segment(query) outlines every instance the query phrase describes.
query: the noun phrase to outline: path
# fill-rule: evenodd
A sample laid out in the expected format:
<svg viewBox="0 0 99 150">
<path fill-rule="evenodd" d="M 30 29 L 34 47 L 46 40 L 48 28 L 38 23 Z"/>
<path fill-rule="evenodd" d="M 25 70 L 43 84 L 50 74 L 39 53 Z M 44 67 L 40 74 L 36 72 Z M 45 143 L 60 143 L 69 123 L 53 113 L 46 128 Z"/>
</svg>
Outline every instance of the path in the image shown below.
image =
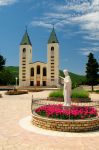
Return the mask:
<svg viewBox="0 0 99 150">
<path fill-rule="evenodd" d="M 34 133 L 29 132 L 26 130 L 25 130 L 19 126 L 19 121 L 23 118 L 31 114 L 30 107 L 31 109 L 31 101 L 32 93 L 28 93 L 30 94 L 15 96 L 11 96 L 3 95 L 3 98 L 0 99 L 0 150 L 80 150 L 99 150 L 99 137 L 76 137 L 63 137 L 65 138 L 61 137 L 53 136 L 55 137 L 50 136 L 42 135 Z M 33 93 L 34 97 L 47 97 L 49 92 L 50 91 L 42 91 L 44 92 Z"/>
</svg>

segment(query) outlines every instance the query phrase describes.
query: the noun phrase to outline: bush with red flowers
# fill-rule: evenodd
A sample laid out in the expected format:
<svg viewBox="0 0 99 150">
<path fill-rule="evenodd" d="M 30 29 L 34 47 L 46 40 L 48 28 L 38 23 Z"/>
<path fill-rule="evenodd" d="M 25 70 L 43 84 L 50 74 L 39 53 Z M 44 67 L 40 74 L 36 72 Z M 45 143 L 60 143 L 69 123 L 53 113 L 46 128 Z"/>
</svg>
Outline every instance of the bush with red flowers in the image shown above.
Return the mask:
<svg viewBox="0 0 99 150">
<path fill-rule="evenodd" d="M 45 105 L 40 107 L 35 110 L 35 112 L 39 115 L 50 118 L 63 119 L 63 120 L 70 119 L 83 119 L 95 117 L 98 115 L 97 111 L 94 107 L 86 106 L 77 106 L 65 107 L 60 104 L 56 105 Z"/>
</svg>

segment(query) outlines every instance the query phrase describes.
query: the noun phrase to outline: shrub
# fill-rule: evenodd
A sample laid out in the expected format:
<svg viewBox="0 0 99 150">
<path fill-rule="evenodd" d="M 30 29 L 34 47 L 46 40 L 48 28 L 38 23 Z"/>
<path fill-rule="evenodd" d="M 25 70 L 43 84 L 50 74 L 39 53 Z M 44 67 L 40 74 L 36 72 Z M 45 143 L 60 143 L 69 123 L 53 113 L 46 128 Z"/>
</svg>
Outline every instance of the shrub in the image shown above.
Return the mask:
<svg viewBox="0 0 99 150">
<path fill-rule="evenodd" d="M 70 119 L 83 119 L 95 117 L 98 115 L 97 111 L 94 107 L 84 106 L 78 106 L 64 107 L 60 104 L 56 105 L 48 105 L 42 106 L 36 109 L 35 112 L 40 115 L 46 117 L 50 118 L 65 119 L 63 120 Z"/>
<path fill-rule="evenodd" d="M 62 89 L 60 90 L 54 91 L 49 94 L 49 97 L 59 98 L 63 98 L 63 90 Z"/>
<path fill-rule="evenodd" d="M 8 91 L 4 94 L 9 95 L 19 95 L 24 94 L 28 94 L 28 91 L 18 90 L 11 90 L 9 91 Z"/>
<path fill-rule="evenodd" d="M 73 89 L 75 90 L 72 90 L 71 98 L 89 98 L 89 93 L 87 91 L 80 89 L 81 90 L 77 89 Z M 49 96 L 49 97 L 58 98 L 63 98 L 63 90 L 61 89 L 62 90 L 58 90 L 50 93 Z"/>
<path fill-rule="evenodd" d="M 87 91 L 83 90 L 74 89 L 72 92 L 72 93 L 71 97 L 74 98 L 89 98 L 89 93 Z"/>
</svg>

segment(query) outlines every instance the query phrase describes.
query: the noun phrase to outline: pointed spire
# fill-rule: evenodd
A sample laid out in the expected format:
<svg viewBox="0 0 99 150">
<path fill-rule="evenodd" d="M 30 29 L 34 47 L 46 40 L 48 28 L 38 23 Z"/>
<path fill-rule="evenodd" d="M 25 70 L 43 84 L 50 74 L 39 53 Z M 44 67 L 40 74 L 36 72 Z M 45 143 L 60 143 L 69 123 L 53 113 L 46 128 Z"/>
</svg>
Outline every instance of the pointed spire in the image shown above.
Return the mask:
<svg viewBox="0 0 99 150">
<path fill-rule="evenodd" d="M 32 45 L 27 31 L 27 27 L 26 25 L 26 30 L 21 42 L 20 45 Z"/>
<path fill-rule="evenodd" d="M 54 25 L 53 23 L 53 28 L 49 38 L 48 43 L 59 43 L 55 32 Z"/>
</svg>

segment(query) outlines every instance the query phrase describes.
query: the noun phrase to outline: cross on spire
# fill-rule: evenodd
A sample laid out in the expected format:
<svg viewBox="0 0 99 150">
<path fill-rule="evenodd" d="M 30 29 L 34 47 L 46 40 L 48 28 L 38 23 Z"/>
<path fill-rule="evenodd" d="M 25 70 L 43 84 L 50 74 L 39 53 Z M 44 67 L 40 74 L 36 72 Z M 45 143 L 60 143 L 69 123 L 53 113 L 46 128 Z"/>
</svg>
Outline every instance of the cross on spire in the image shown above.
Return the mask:
<svg viewBox="0 0 99 150">
<path fill-rule="evenodd" d="M 26 29 L 26 33 L 27 31 L 27 25 L 25 27 Z"/>
</svg>

